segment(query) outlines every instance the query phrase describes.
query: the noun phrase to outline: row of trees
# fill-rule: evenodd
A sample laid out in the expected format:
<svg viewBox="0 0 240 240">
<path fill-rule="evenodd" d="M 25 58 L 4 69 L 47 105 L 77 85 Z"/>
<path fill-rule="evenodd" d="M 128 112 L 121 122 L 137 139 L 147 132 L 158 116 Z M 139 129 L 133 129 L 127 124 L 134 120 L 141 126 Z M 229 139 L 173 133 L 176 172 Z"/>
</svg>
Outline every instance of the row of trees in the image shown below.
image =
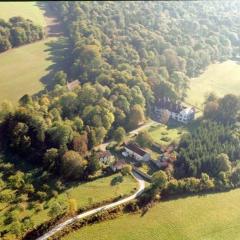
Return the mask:
<svg viewBox="0 0 240 240">
<path fill-rule="evenodd" d="M 39 26 L 34 24 L 31 20 L 25 19 L 21 17 L 11 17 L 8 22 L 3 20 L 4 19 L 0 19 L 0 52 L 3 52 L 13 47 L 17 47 L 25 44 L 34 42 L 43 39 L 44 35 L 42 27 Z"/>
<path fill-rule="evenodd" d="M 140 201 L 145 204 L 147 204 L 155 200 L 159 200 L 162 197 L 169 197 L 173 195 L 188 194 L 204 193 L 216 191 L 220 191 L 232 189 L 240 186 L 240 167 L 236 166 L 233 170 L 229 170 L 224 172 L 223 171 L 216 177 L 211 177 L 205 173 L 201 173 L 200 177 L 196 178 L 197 177 L 187 177 L 179 179 L 175 179 L 174 177 L 168 175 L 163 171 L 155 172 L 152 177 L 152 181 L 151 185 L 147 188 L 140 198 Z"/>
</svg>

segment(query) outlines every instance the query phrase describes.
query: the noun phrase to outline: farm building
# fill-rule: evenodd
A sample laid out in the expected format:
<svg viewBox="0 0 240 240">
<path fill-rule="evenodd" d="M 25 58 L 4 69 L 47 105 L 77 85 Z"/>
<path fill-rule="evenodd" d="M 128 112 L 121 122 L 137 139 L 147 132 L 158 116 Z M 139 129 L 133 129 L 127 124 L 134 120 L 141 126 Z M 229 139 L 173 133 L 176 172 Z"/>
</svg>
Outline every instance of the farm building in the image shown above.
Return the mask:
<svg viewBox="0 0 240 240">
<path fill-rule="evenodd" d="M 149 153 L 148 153 L 137 145 L 138 144 L 132 143 L 128 143 L 124 145 L 125 149 L 125 152 L 122 154 L 124 155 L 124 153 L 131 157 L 133 157 L 135 160 L 140 161 L 149 161 L 151 157 Z"/>
<path fill-rule="evenodd" d="M 67 87 L 69 91 L 72 91 L 79 86 L 80 86 L 80 84 L 79 80 L 75 80 L 71 82 L 67 82 Z"/>
<path fill-rule="evenodd" d="M 155 113 L 160 117 L 163 112 L 163 111 L 167 111 L 169 114 L 170 118 L 174 119 L 175 120 L 186 124 L 193 120 L 195 117 L 195 108 L 193 107 L 186 107 L 181 104 L 182 103 L 177 102 L 173 102 L 168 98 L 161 98 L 163 99 L 158 99 L 155 106 Z"/>
<path fill-rule="evenodd" d="M 115 172 L 121 170 L 124 166 L 126 164 L 124 160 L 119 160 L 117 161 L 113 164 L 111 166 L 112 171 Z"/>
</svg>

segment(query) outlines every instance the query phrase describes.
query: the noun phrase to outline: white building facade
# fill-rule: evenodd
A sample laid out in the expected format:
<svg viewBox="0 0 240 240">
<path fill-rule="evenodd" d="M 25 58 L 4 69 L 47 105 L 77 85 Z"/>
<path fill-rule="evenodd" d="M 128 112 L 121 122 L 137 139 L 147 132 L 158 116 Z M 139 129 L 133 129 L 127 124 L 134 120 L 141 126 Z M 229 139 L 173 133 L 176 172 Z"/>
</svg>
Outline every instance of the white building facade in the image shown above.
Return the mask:
<svg viewBox="0 0 240 240">
<path fill-rule="evenodd" d="M 132 143 L 128 143 L 130 144 L 125 145 L 125 151 L 128 155 L 129 156 L 134 158 L 135 160 L 140 161 L 149 161 L 151 158 L 150 154 L 145 151 L 138 146 L 139 145 Z"/>
</svg>

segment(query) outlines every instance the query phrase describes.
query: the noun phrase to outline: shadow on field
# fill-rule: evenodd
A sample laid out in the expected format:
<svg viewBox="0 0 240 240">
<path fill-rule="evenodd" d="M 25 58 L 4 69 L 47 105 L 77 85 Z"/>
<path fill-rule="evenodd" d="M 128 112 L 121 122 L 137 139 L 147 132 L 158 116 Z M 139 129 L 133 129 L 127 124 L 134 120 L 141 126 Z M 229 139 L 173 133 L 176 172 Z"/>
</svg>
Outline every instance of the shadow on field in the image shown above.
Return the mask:
<svg viewBox="0 0 240 240">
<path fill-rule="evenodd" d="M 48 3 L 39 1 L 35 4 L 44 12 L 44 17 L 47 25 L 45 28 L 45 35 L 50 39 L 46 44 L 47 48 L 46 48 L 45 52 L 48 52 L 49 57 L 45 60 L 51 61 L 53 63 L 46 69 L 48 73 L 43 77 L 39 80 L 46 86 L 46 90 L 50 90 L 54 87 L 54 82 L 53 77 L 56 72 L 62 70 L 66 72 L 70 63 L 69 44 L 68 39 L 64 37 L 64 27 L 58 19 L 55 12 L 51 9 Z M 44 90 L 35 95 L 37 95 L 42 93 L 46 91 Z"/>
<path fill-rule="evenodd" d="M 221 194 L 235 190 L 237 188 L 232 188 L 234 189 L 226 189 L 213 191 L 198 193 L 185 193 L 167 196 L 168 197 L 164 196 L 163 196 L 160 201 L 165 202 L 169 201 L 173 201 L 183 199 L 195 197 L 202 198 L 204 198 L 210 195 Z"/>
<path fill-rule="evenodd" d="M 58 37 L 64 35 L 64 27 L 58 19 L 54 12 L 51 9 L 48 4 L 48 3 L 40 1 L 39 1 L 35 4 L 43 11 L 45 20 L 46 22 L 45 33 L 47 37 Z"/>
<path fill-rule="evenodd" d="M 66 72 L 70 62 L 72 60 L 68 57 L 71 55 L 67 53 L 69 53 L 69 44 L 67 39 L 63 37 L 59 37 L 57 40 L 53 40 L 49 42 L 46 43 L 47 48 L 45 51 L 49 53 L 49 57 L 47 58 L 48 62 L 49 60 L 53 63 L 46 69 L 48 72 L 47 76 L 42 77 L 41 81 L 45 86 L 46 84 L 48 90 L 52 88 L 54 84 L 53 80 L 54 74 L 58 71 L 62 70 Z"/>
</svg>

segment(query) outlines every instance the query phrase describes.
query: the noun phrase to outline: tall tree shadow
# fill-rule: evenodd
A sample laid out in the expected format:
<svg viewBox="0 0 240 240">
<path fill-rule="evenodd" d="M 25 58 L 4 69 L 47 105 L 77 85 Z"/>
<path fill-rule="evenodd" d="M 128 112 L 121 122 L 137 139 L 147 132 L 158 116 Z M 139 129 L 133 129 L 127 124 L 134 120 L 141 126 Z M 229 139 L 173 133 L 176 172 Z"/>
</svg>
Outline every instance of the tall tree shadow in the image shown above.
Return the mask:
<svg viewBox="0 0 240 240">
<path fill-rule="evenodd" d="M 45 19 L 47 25 L 45 28 L 45 34 L 49 41 L 44 44 L 48 47 L 44 51 L 48 53 L 47 60 L 52 62 L 52 64 L 46 68 L 47 74 L 39 80 L 46 86 L 46 90 L 51 90 L 55 84 L 54 81 L 54 74 L 58 71 L 62 70 L 68 74 L 69 66 L 71 66 L 71 58 L 70 60 L 71 53 L 70 55 L 71 50 L 68 38 L 65 35 L 65 29 L 63 24 L 58 19 L 57 13 L 52 10 L 47 2 L 36 2 L 37 6 L 43 11 Z M 44 90 L 35 95 L 38 95 L 46 91 Z"/>
<path fill-rule="evenodd" d="M 47 2 L 38 1 L 36 4 L 43 12 L 44 16 L 46 22 L 45 33 L 47 37 L 56 37 L 64 35 L 65 30 L 63 24 L 61 24 L 61 21 L 59 21 L 58 17 L 54 11 L 51 8 Z"/>
<path fill-rule="evenodd" d="M 71 50 L 69 42 L 67 38 L 63 37 L 60 37 L 55 40 L 50 41 L 46 43 L 47 48 L 44 52 L 48 52 L 49 57 L 45 60 L 51 61 L 53 63 L 46 69 L 48 73 L 48 74 L 41 78 L 41 82 L 46 86 L 48 90 L 52 89 L 52 88 L 55 84 L 53 80 L 55 72 L 62 70 L 67 73 L 68 73 L 70 62 L 71 64 L 71 54 L 69 54 Z"/>
</svg>

